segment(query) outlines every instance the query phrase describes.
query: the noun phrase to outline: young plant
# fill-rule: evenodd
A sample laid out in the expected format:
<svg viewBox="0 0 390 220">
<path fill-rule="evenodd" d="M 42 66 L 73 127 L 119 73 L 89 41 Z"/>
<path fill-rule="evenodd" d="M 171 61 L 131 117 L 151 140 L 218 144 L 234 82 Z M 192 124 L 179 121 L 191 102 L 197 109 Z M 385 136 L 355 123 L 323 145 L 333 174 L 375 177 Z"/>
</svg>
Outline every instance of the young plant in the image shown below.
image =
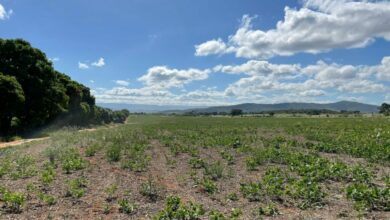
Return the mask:
<svg viewBox="0 0 390 220">
<path fill-rule="evenodd" d="M 88 182 L 85 178 L 77 178 L 75 179 L 74 179 L 67 181 L 67 184 L 68 188 L 65 196 L 75 198 L 80 198 L 85 194 Z"/>
<path fill-rule="evenodd" d="M 106 197 L 106 201 L 111 202 L 109 201 L 113 201 L 116 197 L 115 194 L 117 190 L 117 185 L 115 184 L 113 184 L 111 185 L 104 190 L 107 196 Z"/>
<path fill-rule="evenodd" d="M 6 210 L 12 213 L 20 213 L 22 210 L 22 208 L 26 200 L 26 196 L 22 193 L 18 192 L 12 192 L 6 191 L 3 193 L 2 200 L 4 202 L 4 206 Z"/>
<path fill-rule="evenodd" d="M 140 189 L 140 194 L 148 198 L 150 201 L 155 202 L 159 197 L 159 189 L 157 185 L 149 178 L 147 182 L 146 183 L 142 183 Z"/>
<path fill-rule="evenodd" d="M 204 174 L 208 176 L 213 180 L 217 180 L 223 177 L 223 174 L 224 168 L 221 162 L 219 161 L 215 162 L 217 163 L 210 164 L 205 166 Z"/>
<path fill-rule="evenodd" d="M 136 210 L 136 206 L 128 201 L 127 199 L 120 199 L 118 203 L 120 207 L 119 206 L 119 210 L 122 214 L 123 213 L 130 215 L 135 214 Z"/>
</svg>

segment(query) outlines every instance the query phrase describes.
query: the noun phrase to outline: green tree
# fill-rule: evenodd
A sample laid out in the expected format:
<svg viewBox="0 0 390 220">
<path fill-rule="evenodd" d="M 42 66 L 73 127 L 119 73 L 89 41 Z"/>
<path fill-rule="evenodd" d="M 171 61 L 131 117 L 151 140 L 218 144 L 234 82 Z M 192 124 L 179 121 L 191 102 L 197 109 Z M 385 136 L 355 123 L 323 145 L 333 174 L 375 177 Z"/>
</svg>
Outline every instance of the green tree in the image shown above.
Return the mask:
<svg viewBox="0 0 390 220">
<path fill-rule="evenodd" d="M 232 109 L 230 114 L 233 116 L 238 116 L 243 114 L 243 111 L 240 109 Z"/>
<path fill-rule="evenodd" d="M 0 92 L 1 96 L 0 113 L 0 133 L 8 133 L 11 127 L 11 121 L 20 121 L 17 119 L 22 111 L 24 106 L 25 98 L 23 90 L 21 86 L 18 82 L 15 77 L 11 76 L 5 76 L 0 71 Z"/>
<path fill-rule="evenodd" d="M 390 114 L 390 104 L 384 103 L 379 107 L 379 112 L 387 116 L 389 116 Z"/>
</svg>

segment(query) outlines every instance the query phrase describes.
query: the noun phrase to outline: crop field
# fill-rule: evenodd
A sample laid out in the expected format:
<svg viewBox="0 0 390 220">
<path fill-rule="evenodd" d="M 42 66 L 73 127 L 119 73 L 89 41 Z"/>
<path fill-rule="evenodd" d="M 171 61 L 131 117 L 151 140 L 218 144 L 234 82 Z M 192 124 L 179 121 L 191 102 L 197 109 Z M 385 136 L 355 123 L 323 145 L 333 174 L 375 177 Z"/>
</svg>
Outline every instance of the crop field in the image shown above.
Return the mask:
<svg viewBox="0 0 390 220">
<path fill-rule="evenodd" d="M 126 124 L 83 132 L 70 128 L 52 133 L 48 139 L 0 150 L 0 219 L 203 219 L 368 219 L 390 219 L 390 118 L 381 117 L 325 118 L 195 117 L 173 116 L 130 116 Z"/>
</svg>

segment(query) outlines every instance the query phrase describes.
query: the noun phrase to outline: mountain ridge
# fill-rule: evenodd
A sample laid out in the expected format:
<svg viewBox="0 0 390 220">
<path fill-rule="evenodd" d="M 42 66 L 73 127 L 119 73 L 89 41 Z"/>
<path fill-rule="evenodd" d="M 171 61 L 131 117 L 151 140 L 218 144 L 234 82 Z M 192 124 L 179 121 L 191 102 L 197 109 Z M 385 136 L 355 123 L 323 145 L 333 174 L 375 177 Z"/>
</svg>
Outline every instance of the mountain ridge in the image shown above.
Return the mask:
<svg viewBox="0 0 390 220">
<path fill-rule="evenodd" d="M 271 104 L 248 103 L 244 103 L 235 105 L 219 106 L 208 107 L 204 108 L 191 108 L 183 110 L 175 110 L 161 111 L 161 113 L 184 113 L 188 112 L 199 113 L 225 112 L 229 112 L 233 109 L 241 109 L 244 113 L 253 112 L 281 111 L 286 110 L 316 110 L 349 111 L 358 111 L 364 113 L 377 113 L 379 106 L 357 102 L 349 101 L 338 101 L 340 102 L 328 103 L 321 103 L 299 102 L 290 102 Z"/>
</svg>

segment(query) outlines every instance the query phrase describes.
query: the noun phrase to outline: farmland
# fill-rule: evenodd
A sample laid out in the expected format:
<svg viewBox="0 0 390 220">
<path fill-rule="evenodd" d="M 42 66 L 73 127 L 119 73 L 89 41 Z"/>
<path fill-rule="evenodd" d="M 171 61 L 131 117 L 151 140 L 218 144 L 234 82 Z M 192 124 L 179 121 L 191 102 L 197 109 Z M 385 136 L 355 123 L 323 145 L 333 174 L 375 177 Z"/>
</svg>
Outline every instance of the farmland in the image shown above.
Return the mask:
<svg viewBox="0 0 390 220">
<path fill-rule="evenodd" d="M 203 219 L 350 219 L 363 218 L 390 219 L 390 118 L 380 117 L 323 118 L 225 117 L 141 116 L 130 116 L 126 124 L 97 129 L 89 132 L 78 132 L 73 127 L 50 133 L 50 139 L 29 143 L 19 146 L 0 150 L 0 219 Z"/>
</svg>

